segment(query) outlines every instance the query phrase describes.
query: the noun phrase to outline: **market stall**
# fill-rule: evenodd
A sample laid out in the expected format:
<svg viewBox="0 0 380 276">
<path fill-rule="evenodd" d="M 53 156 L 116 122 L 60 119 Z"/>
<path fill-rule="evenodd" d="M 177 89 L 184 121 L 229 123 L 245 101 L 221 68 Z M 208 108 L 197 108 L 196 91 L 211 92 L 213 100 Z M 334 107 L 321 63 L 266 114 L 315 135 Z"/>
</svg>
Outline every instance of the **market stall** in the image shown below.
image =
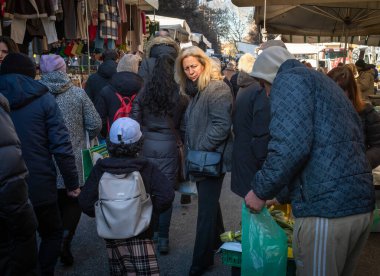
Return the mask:
<svg viewBox="0 0 380 276">
<path fill-rule="evenodd" d="M 151 14 L 148 15 L 148 16 L 152 22 L 159 22 L 159 27 L 161 30 L 164 29 L 168 30 L 171 36 L 176 40 L 183 43 L 189 41 L 191 32 L 190 28 L 186 21 L 183 19 L 168 17 Z"/>
</svg>

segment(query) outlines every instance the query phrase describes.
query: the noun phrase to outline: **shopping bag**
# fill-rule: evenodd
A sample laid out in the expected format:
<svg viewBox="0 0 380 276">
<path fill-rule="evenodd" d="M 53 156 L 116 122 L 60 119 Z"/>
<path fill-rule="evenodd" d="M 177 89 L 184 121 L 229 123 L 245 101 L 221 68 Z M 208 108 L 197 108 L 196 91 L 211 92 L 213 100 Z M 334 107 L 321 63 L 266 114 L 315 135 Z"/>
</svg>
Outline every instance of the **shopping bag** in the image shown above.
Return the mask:
<svg viewBox="0 0 380 276">
<path fill-rule="evenodd" d="M 96 138 L 91 141 L 89 139 L 89 135 L 87 131 L 86 134 L 86 148 L 82 150 L 82 159 L 83 175 L 82 175 L 84 182 L 85 182 L 90 174 L 93 167 L 99 159 L 102 159 L 108 157 L 108 151 L 106 145 L 107 144 L 99 144 L 98 140 Z"/>
<path fill-rule="evenodd" d="M 373 177 L 373 181 L 374 185 L 380 185 L 380 166 L 377 167 L 372 170 Z"/>
<path fill-rule="evenodd" d="M 252 276 L 250 275 L 260 276 L 276 275 L 277 276 L 286 275 L 287 263 L 287 238 L 285 232 L 277 224 L 270 215 L 269 211 L 265 208 L 259 213 L 253 213 L 246 207 L 243 201 L 242 212 L 242 255 L 241 276 Z"/>
<path fill-rule="evenodd" d="M 189 195 L 197 195 L 197 191 L 196 182 L 195 182 L 188 180 L 186 181 L 180 182 L 178 185 L 178 192 L 182 194 Z"/>
</svg>

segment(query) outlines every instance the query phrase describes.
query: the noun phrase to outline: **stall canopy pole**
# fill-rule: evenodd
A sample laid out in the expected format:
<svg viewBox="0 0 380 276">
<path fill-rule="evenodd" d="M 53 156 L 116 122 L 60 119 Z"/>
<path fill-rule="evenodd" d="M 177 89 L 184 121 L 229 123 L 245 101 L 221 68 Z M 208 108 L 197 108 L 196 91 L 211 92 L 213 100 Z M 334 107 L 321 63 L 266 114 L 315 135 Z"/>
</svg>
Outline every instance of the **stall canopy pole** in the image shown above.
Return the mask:
<svg viewBox="0 0 380 276">
<path fill-rule="evenodd" d="M 88 21 L 88 1 L 86 0 L 85 3 L 86 20 L 86 27 L 87 43 L 87 59 L 88 75 L 90 75 L 90 68 L 91 64 L 90 55 L 90 42 L 88 26 L 89 26 Z"/>
<path fill-rule="evenodd" d="M 129 41 L 128 41 L 130 46 L 129 47 L 129 52 L 131 52 L 132 46 L 131 40 L 132 24 L 132 13 L 131 4 L 129 4 L 129 11 L 130 9 L 129 16 L 130 14 L 129 19 L 130 20 L 129 27 Z"/>
</svg>

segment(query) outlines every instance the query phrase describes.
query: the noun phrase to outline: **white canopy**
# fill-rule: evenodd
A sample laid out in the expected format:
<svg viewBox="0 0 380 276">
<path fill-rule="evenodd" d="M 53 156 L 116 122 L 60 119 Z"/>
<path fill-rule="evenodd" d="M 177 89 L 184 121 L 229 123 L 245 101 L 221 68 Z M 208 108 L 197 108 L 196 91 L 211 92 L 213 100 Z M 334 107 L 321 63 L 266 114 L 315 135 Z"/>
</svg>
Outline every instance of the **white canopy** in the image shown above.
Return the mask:
<svg viewBox="0 0 380 276">
<path fill-rule="evenodd" d="M 212 48 L 212 43 L 210 43 L 206 37 L 202 34 L 198 33 L 191 33 L 190 38 L 190 39 L 198 44 L 202 42 L 208 47 L 206 48 Z"/>
<path fill-rule="evenodd" d="M 286 47 L 287 47 L 288 51 L 294 55 L 303 54 L 317 54 L 324 49 L 324 46 L 317 46 L 306 43 L 285 43 Z"/>
<path fill-rule="evenodd" d="M 174 33 L 173 37 L 175 38 L 179 38 L 180 41 L 187 41 L 189 38 L 191 32 L 190 28 L 185 20 L 183 19 L 168 17 L 150 14 L 149 17 L 152 20 L 158 21 L 160 25 L 160 29 L 168 29 L 168 30 L 173 32 Z"/>
<path fill-rule="evenodd" d="M 248 43 L 241 42 L 237 42 L 237 48 L 239 52 L 248 53 L 253 54 L 251 55 L 256 55 L 256 48 L 260 46 Z"/>
<path fill-rule="evenodd" d="M 159 1 L 157 0 L 125 0 L 125 3 L 128 4 L 132 5 L 136 5 L 142 10 L 151 10 L 155 9 L 158 10 L 159 8 Z"/>
</svg>

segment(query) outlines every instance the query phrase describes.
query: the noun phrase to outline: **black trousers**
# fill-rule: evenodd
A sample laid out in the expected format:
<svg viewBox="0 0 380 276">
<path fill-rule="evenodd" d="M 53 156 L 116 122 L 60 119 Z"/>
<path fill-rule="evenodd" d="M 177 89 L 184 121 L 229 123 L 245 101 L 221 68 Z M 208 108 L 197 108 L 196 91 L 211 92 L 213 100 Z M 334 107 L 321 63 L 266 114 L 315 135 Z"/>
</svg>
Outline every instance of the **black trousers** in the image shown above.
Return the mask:
<svg viewBox="0 0 380 276">
<path fill-rule="evenodd" d="M 197 183 L 198 195 L 198 211 L 196 235 L 193 256 L 192 266 L 195 267 L 206 268 L 214 264 L 214 252 L 221 244 L 220 237 L 219 239 L 220 234 L 224 232 L 223 220 L 219 202 L 224 175 L 219 178 L 208 178 Z"/>
<path fill-rule="evenodd" d="M 56 263 L 60 254 L 60 251 L 62 239 L 62 224 L 57 202 L 52 204 L 44 205 L 33 207 L 38 221 L 38 231 L 41 238 L 41 241 L 39 249 L 39 263 L 42 276 L 53 276 Z"/>
<path fill-rule="evenodd" d="M 0 275 L 5 276 L 21 275 L 26 276 L 37 275 L 37 242 L 36 237 L 37 221 L 31 204 L 25 204 L 15 212 L 10 214 L 6 214 L 0 218 Z"/>
<path fill-rule="evenodd" d="M 68 233 L 69 237 L 67 238 L 71 239 L 74 235 L 82 213 L 79 203 L 77 198 L 72 198 L 67 195 L 67 190 L 65 189 L 58 189 L 58 204 L 61 217 L 63 226 L 64 233 Z"/>
</svg>

